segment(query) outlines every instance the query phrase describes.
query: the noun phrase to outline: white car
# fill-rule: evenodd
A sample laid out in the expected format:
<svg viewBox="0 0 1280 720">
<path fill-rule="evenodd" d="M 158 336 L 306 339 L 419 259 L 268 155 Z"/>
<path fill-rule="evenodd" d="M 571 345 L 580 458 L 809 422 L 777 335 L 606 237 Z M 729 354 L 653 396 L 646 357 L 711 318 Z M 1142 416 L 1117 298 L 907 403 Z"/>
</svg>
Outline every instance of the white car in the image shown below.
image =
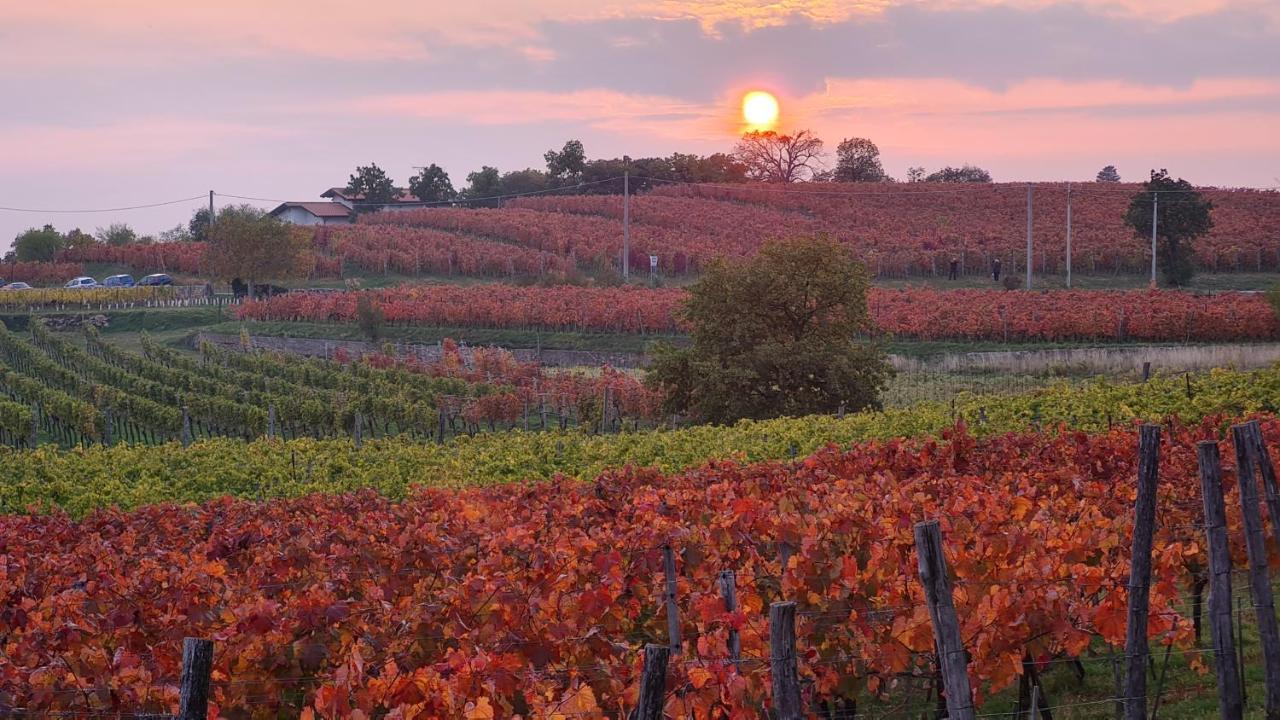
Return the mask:
<svg viewBox="0 0 1280 720">
<path fill-rule="evenodd" d="M 97 281 L 91 277 L 84 276 L 74 278 L 66 283 L 64 287 L 67 288 L 91 288 L 98 287 Z"/>
</svg>

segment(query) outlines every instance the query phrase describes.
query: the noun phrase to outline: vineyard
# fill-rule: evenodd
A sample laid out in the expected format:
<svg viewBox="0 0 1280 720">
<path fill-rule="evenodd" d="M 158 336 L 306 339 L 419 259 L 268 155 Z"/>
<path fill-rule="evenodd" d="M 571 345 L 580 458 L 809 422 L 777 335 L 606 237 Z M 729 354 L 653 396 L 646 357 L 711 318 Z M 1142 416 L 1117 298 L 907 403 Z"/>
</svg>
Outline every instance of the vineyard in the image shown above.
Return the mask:
<svg viewBox="0 0 1280 720">
<path fill-rule="evenodd" d="M 143 338 L 143 354 L 130 353 L 105 342 L 93 327 L 86 330 L 85 347 L 34 322 L 29 340 L 0 327 L 0 390 L 7 398 L 0 407 L 0 438 L 12 445 L 30 445 L 43 432 L 62 445 L 120 440 L 141 445 L 217 437 L 253 438 L 267 433 L 284 438 L 365 435 L 370 438 L 397 436 L 439 440 L 459 434 L 532 425 L 608 429 L 654 420 L 656 400 L 633 376 L 606 369 L 599 373 L 544 373 L 536 364 L 520 363 L 502 350 L 474 350 L 465 363 L 452 342 L 438 363 L 422 363 L 386 355 L 330 360 L 306 360 L 283 355 L 235 352 L 205 346 L 198 360 Z"/>
<path fill-rule="evenodd" d="M 1059 291 L 1036 293 L 988 290 L 870 289 L 868 301 L 871 318 L 880 333 L 900 338 L 1011 341 L 1101 340 L 1106 341 L 1251 341 L 1276 339 L 1278 332 L 1276 313 L 1263 295 L 1236 293 L 1201 296 L 1175 291 Z M 590 332 L 675 334 L 685 330 L 674 314 L 685 293 L 680 289 L 562 287 L 462 286 L 439 285 L 395 288 L 374 293 L 387 321 L 411 325 L 582 331 Z M 236 310 L 240 319 L 318 322 L 353 322 L 358 293 L 295 293 L 247 303 Z"/>
<path fill-rule="evenodd" d="M 740 258 L 753 254 L 766 240 L 798 236 L 828 235 L 849 245 L 877 276 L 938 276 L 954 257 L 965 273 L 988 274 L 991 260 L 1001 258 L 1008 273 L 1017 273 L 1025 266 L 1026 186 L 1007 184 L 964 186 L 917 183 L 870 189 L 865 184 L 800 184 L 783 190 L 765 185 L 667 185 L 631 200 L 630 268 L 647 273 L 650 255 L 657 256 L 660 273 L 691 274 L 716 257 Z M 622 252 L 623 199 L 619 196 L 580 195 L 516 198 L 500 209 L 437 208 L 383 213 L 362 218 L 362 222 L 383 229 L 393 227 L 424 228 L 478 238 L 538 253 L 539 261 L 527 268 L 550 269 L 552 257 L 572 265 L 615 265 Z M 1209 189 L 1204 193 L 1214 204 L 1214 231 L 1195 246 L 1197 265 L 1212 272 L 1280 269 L 1280 192 Z M 1072 241 L 1075 273 L 1142 273 L 1149 262 L 1149 244 L 1124 224 L 1124 214 L 1139 185 L 1102 186 L 1076 186 L 1072 196 Z M 1067 189 L 1064 184 L 1037 184 L 1033 191 L 1034 273 L 1059 275 L 1065 271 Z M 383 262 L 398 255 L 397 267 L 413 267 L 404 240 L 393 235 L 388 244 L 402 243 L 402 250 L 383 251 Z M 368 235 L 358 234 L 364 247 L 369 247 Z"/>
<path fill-rule="evenodd" d="M 679 474 L 630 468 L 604 474 L 591 483 L 564 481 L 463 491 L 419 490 L 397 503 L 366 491 L 256 503 L 222 498 L 199 506 L 153 505 L 130 512 L 107 510 L 76 521 L 57 513 L 0 517 L 7 593 L 0 608 L 7 629 L 0 669 L 0 711 L 81 715 L 171 711 L 177 704 L 182 636 L 216 637 L 210 717 L 623 718 L 644 700 L 640 649 L 648 642 L 671 647 L 671 663 L 658 675 L 660 704 L 678 717 L 755 717 L 782 704 L 833 711 L 882 715 L 940 692 L 933 606 L 917 576 L 915 522 L 939 518 L 954 588 L 944 582 L 966 651 L 976 706 L 1044 672 L 1110 678 L 1126 645 L 1126 613 L 1140 596 L 1147 639 L 1190 664 L 1195 691 L 1212 693 L 1207 661 L 1225 663 L 1200 644 L 1208 554 L 1202 519 L 1196 441 L 1219 439 L 1223 419 L 1170 426 L 1159 444 L 1157 516 L 1148 582 L 1140 595 L 1129 593 L 1134 477 L 1155 477 L 1139 467 L 1134 433 L 1126 428 L 1097 435 L 1024 433 L 976 439 L 959 429 L 942 440 L 892 440 L 818 452 L 794 463 L 717 463 Z M 1226 531 L 1237 536 L 1244 531 L 1233 461 L 1225 465 Z M 793 641 L 779 631 L 794 632 L 795 684 L 778 684 L 778 652 Z M 794 627 L 774 623 L 778 601 L 794 602 Z M 1267 418 L 1260 429 L 1274 457 L 1280 422 Z M 1103 707 L 1126 692 L 1118 685 Z M 957 702 L 949 678 L 947 704 Z"/>
<path fill-rule="evenodd" d="M 457 436 L 444 443 L 410 442 L 398 437 L 364 441 L 358 448 L 352 439 L 241 440 L 226 438 L 198 441 L 186 448 L 177 442 L 156 446 L 122 442 L 110 447 L 99 443 L 67 451 L 44 446 L 35 451 L 5 454 L 6 482 L 0 485 L 0 512 L 34 506 L 63 509 L 78 516 L 96 509 L 178 501 L 207 501 L 228 494 L 247 499 L 288 497 L 371 488 L 391 498 L 404 498 L 416 486 L 468 487 L 567 476 L 585 480 L 629 464 L 675 474 L 714 460 L 754 462 L 803 456 L 827 446 L 906 437 L 943 436 L 960 422 L 976 437 L 1063 427 L 1098 433 L 1140 419 L 1179 418 L 1190 423 L 1215 415 L 1239 416 L 1280 410 L 1280 370 L 1241 372 L 1217 370 L 1202 376 L 1157 376 L 1142 384 L 1115 384 L 1103 380 L 1053 386 L 1023 395 L 961 395 L 952 403 L 929 403 L 877 412 L 740 422 L 731 426 L 693 426 L 670 430 L 595 434 L 573 431 L 484 433 Z"/>
</svg>

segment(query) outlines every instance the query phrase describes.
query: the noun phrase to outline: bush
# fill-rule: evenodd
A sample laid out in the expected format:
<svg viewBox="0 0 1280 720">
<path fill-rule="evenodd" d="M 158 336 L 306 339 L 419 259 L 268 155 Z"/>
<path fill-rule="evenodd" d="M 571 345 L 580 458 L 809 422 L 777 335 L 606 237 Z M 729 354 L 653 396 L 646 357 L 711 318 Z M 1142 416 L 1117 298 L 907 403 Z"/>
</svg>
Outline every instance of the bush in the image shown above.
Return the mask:
<svg viewBox="0 0 1280 720">
<path fill-rule="evenodd" d="M 384 320 L 384 313 L 379 303 L 369 293 L 361 293 L 356 302 L 356 318 L 357 324 L 362 333 L 371 341 L 375 341 L 379 338 Z"/>
</svg>

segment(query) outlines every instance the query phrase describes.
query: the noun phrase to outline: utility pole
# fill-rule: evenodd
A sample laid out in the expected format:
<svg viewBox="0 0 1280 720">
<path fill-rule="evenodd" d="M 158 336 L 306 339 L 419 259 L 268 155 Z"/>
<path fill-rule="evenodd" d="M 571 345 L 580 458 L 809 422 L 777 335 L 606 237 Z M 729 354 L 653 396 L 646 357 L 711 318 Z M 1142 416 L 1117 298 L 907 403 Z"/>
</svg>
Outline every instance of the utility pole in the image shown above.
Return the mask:
<svg viewBox="0 0 1280 720">
<path fill-rule="evenodd" d="M 629 170 L 624 170 L 624 177 L 623 221 L 623 245 L 622 272 L 624 281 L 629 280 L 629 258 L 630 236 L 630 205 L 629 182 Z"/>
<path fill-rule="evenodd" d="M 1025 288 L 1029 291 L 1032 287 L 1033 243 L 1033 187 L 1031 183 L 1027 183 L 1027 205 L 1026 214 L 1027 220 L 1026 243 L 1026 263 Z"/>
<path fill-rule="evenodd" d="M 1153 204 L 1151 246 L 1151 268 L 1150 287 L 1155 288 L 1157 284 L 1157 237 L 1158 215 L 1158 191 L 1152 191 Z"/>
<path fill-rule="evenodd" d="M 214 196 L 215 194 L 213 190 L 209 190 L 209 225 L 212 226 L 215 217 L 214 210 Z"/>
<path fill-rule="evenodd" d="M 1072 282 L 1072 207 L 1071 184 L 1067 183 L 1066 226 L 1066 287 L 1070 290 Z"/>
</svg>

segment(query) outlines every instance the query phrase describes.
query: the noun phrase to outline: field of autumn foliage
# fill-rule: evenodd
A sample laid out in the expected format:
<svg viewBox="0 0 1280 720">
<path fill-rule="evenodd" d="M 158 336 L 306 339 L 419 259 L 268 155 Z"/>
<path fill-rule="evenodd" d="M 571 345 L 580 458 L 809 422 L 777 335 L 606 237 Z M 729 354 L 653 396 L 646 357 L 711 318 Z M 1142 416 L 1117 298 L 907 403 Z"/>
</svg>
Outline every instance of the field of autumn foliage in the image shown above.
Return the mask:
<svg viewBox="0 0 1280 720">
<path fill-rule="evenodd" d="M 848 710 L 893 694 L 913 677 L 932 678 L 933 637 L 917 574 L 912 523 L 939 518 L 955 583 L 955 600 L 979 701 L 1015 682 L 1027 654 L 1042 667 L 1123 646 L 1137 440 L 1132 427 L 1092 436 L 1076 432 L 1010 434 L 976 440 L 960 426 L 941 439 L 896 440 L 825 449 L 793 463 L 714 463 L 673 475 L 631 468 L 608 472 L 590 484 L 566 480 L 461 491 L 424 489 L 397 503 L 369 491 L 260 502 L 231 500 L 95 512 L 78 521 L 59 513 L 0 516 L 0 620 L 5 628 L 0 665 L 0 712 L 171 712 L 177 703 L 181 637 L 197 634 L 217 642 L 213 680 L 214 717 L 621 718 L 636 704 L 641 646 L 668 637 L 662 590 L 664 545 L 675 552 L 682 645 L 667 679 L 669 711 L 681 716 L 749 717 L 769 704 L 767 605 L 780 598 L 798 602 L 799 673 L 806 698 Z M 1194 442 L 1221 437 L 1222 418 L 1164 428 L 1149 630 L 1154 643 L 1189 649 L 1195 636 L 1186 598 L 1205 565 Z M 1231 445 L 1223 442 L 1227 504 L 1233 534 L 1240 526 Z M 727 613 L 714 581 L 722 570 L 735 571 L 739 610 Z M 1276 457 L 1280 422 L 1265 417 L 1261 427 Z M 727 662 L 729 630 L 740 633 L 742 663 Z"/>
<path fill-rule="evenodd" d="M 1012 341 L 1122 340 L 1153 341 L 1251 341 L 1275 339 L 1279 330 L 1275 313 L 1263 295 L 1255 293 L 1192 294 L 1178 291 L 1049 291 L 957 290 L 872 288 L 867 296 L 874 334 L 906 338 Z M 373 292 L 388 322 L 412 325 L 557 330 L 617 333 L 681 333 L 684 329 L 675 314 L 685 292 L 676 288 L 519 287 L 498 285 L 472 286 L 404 286 Z M 322 322 L 352 322 L 355 317 L 357 293 L 295 293 L 245 304 L 236 311 L 241 319 Z"/>
</svg>

